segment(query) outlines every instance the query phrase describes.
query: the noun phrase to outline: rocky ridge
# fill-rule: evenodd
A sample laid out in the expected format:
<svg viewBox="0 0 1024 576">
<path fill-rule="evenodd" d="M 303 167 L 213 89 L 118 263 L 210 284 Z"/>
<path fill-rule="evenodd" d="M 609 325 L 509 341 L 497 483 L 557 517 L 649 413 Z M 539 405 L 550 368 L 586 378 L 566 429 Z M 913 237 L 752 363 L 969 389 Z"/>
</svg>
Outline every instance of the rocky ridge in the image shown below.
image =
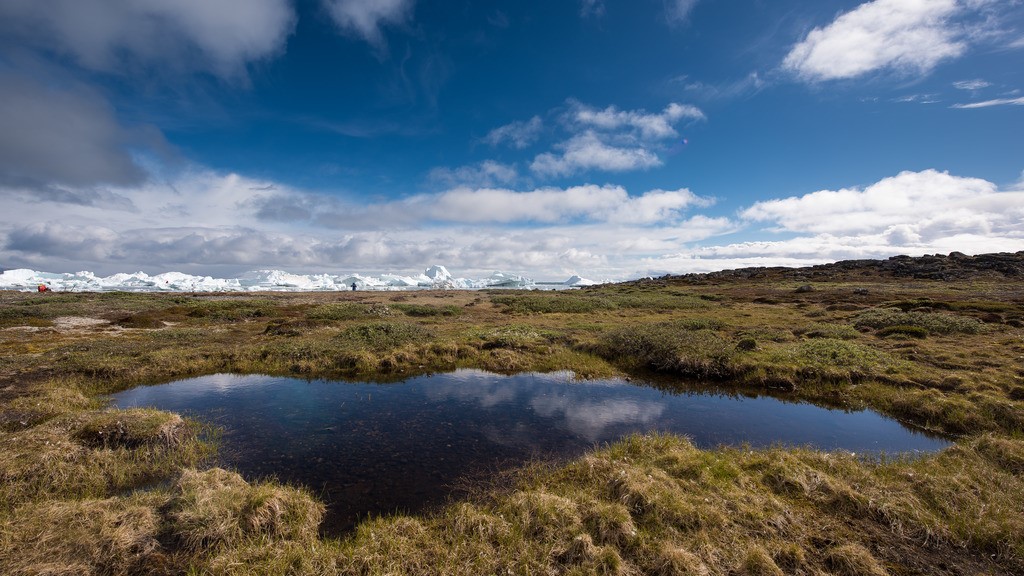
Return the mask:
<svg viewBox="0 0 1024 576">
<path fill-rule="evenodd" d="M 1024 251 L 1013 253 L 993 253 L 970 256 L 959 252 L 952 252 L 947 255 L 938 254 L 915 257 L 902 255 L 880 260 L 850 260 L 801 268 L 769 267 L 754 267 L 698 274 L 672 275 L 662 277 L 661 280 L 671 280 L 697 284 L 739 280 L 854 281 L 873 277 L 947 281 L 1017 279 L 1024 278 Z"/>
</svg>

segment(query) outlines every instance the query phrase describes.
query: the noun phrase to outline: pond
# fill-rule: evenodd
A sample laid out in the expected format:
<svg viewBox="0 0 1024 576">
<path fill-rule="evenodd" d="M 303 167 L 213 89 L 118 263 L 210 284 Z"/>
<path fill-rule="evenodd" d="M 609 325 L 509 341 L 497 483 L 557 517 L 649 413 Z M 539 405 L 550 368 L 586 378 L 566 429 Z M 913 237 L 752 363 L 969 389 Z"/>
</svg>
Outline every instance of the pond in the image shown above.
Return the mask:
<svg viewBox="0 0 1024 576">
<path fill-rule="evenodd" d="M 634 432 L 664 431 L 689 436 L 698 447 L 713 447 L 720 444 L 763 446 L 782 444 L 862 452 L 928 452 L 946 447 L 950 442 L 917 432 L 870 411 L 849 412 L 764 397 L 751 398 L 705 393 L 674 393 L 621 380 L 575 381 L 571 373 L 500 375 L 474 370 L 416 377 L 397 384 L 383 384 L 313 381 L 269 376 L 221 374 L 132 389 L 113 396 L 114 406 L 123 407 L 148 406 L 194 416 L 224 429 L 218 464 L 239 471 L 248 479 L 272 476 L 282 481 L 307 486 L 329 505 L 323 530 L 334 535 L 352 528 L 359 518 L 398 511 L 412 513 L 443 503 L 461 480 L 482 477 L 533 458 L 550 459 L 574 457 L 599 444 L 611 442 Z"/>
</svg>

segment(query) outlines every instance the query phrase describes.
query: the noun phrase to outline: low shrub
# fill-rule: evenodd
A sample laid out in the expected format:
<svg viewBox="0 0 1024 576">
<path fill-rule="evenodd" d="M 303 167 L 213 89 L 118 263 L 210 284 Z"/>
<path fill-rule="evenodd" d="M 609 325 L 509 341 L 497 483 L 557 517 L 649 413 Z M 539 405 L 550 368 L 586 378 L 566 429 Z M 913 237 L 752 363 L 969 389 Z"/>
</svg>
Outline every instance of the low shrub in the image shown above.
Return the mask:
<svg viewBox="0 0 1024 576">
<path fill-rule="evenodd" d="M 451 305 L 439 306 L 422 304 L 395 304 L 391 306 L 408 316 L 419 317 L 434 317 L 438 316 L 449 317 L 456 317 L 462 314 L 462 310 L 459 306 Z"/>
<path fill-rule="evenodd" d="M 877 331 L 876 335 L 880 337 L 899 336 L 916 338 L 921 339 L 927 338 L 929 333 L 927 329 L 919 326 L 895 325 L 883 328 Z"/>
<path fill-rule="evenodd" d="M 546 335 L 531 327 L 520 325 L 510 325 L 489 331 L 480 335 L 482 341 L 481 348 L 485 350 L 496 349 L 503 349 L 524 350 L 548 341 Z"/>
<path fill-rule="evenodd" d="M 974 318 L 955 315 L 929 312 L 906 312 L 893 308 L 879 309 L 875 308 L 864 312 L 856 316 L 855 326 L 881 329 L 893 326 L 911 326 L 926 329 L 929 333 L 946 334 L 956 333 L 973 334 L 981 332 L 984 328 L 984 323 Z"/>
<path fill-rule="evenodd" d="M 273 302 L 265 299 L 228 299 L 226 300 L 198 300 L 190 301 L 185 307 L 186 315 L 193 318 L 199 318 L 223 321 L 240 321 L 255 318 L 271 317 L 275 314 L 276 308 Z M 168 309 L 171 313 L 176 311 Z"/>
<path fill-rule="evenodd" d="M 425 340 L 429 335 L 428 331 L 419 325 L 399 322 L 376 322 L 351 327 L 342 332 L 338 337 L 348 343 L 375 350 L 380 351 L 393 349 L 413 341 Z"/>
<path fill-rule="evenodd" d="M 684 322 L 670 322 L 621 328 L 611 332 L 604 337 L 599 350 L 606 358 L 634 363 L 659 371 L 671 372 L 700 377 L 723 377 L 732 374 L 730 361 L 734 353 L 734 345 L 712 330 L 704 329 L 693 330 Z"/>
<path fill-rule="evenodd" d="M 586 313 L 615 308 L 614 304 L 604 297 L 573 291 L 563 291 L 559 292 L 523 292 L 491 297 L 491 301 L 496 304 L 505 306 L 507 312 L 524 314 L 537 313 L 543 314 L 554 313 Z"/>
<path fill-rule="evenodd" d="M 336 321 L 357 319 L 366 317 L 368 314 L 366 305 L 361 303 L 349 302 L 342 303 L 332 303 L 315 306 L 306 312 L 306 317 L 311 320 Z"/>
<path fill-rule="evenodd" d="M 859 333 L 854 327 L 844 324 L 822 323 L 818 323 L 807 327 L 794 330 L 794 334 L 802 335 L 808 338 L 827 338 L 847 340 L 857 339 Z"/>
<path fill-rule="evenodd" d="M 663 290 L 645 291 L 624 294 L 620 293 L 610 297 L 611 301 L 621 308 L 656 310 L 672 310 L 705 309 L 709 307 L 708 299 L 689 294 Z"/>
<path fill-rule="evenodd" d="M 802 380 L 815 379 L 833 380 L 837 378 L 844 381 L 857 380 L 867 376 L 882 377 L 896 373 L 905 368 L 905 363 L 878 349 L 847 340 L 819 338 L 770 349 L 760 353 L 760 359 L 779 373 L 790 372 L 799 376 Z"/>
</svg>

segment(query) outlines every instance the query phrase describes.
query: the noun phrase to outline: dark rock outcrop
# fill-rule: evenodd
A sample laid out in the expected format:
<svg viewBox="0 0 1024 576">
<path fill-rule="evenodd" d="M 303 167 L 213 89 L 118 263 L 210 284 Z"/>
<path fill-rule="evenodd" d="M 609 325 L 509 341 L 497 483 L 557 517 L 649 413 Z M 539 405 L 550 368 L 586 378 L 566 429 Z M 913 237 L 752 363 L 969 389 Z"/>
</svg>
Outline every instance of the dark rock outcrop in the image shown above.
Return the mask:
<svg viewBox="0 0 1024 576">
<path fill-rule="evenodd" d="M 1024 251 L 1013 253 L 994 253 L 971 256 L 958 252 L 953 252 L 948 255 L 935 254 L 916 257 L 902 255 L 880 260 L 849 260 L 803 268 L 763 267 L 746 268 L 707 273 L 662 277 L 663 281 L 683 281 L 689 283 L 700 283 L 722 281 L 751 280 L 838 281 L 853 281 L 875 277 L 882 278 L 899 278 L 946 281 L 1015 279 L 1024 278 Z"/>
</svg>

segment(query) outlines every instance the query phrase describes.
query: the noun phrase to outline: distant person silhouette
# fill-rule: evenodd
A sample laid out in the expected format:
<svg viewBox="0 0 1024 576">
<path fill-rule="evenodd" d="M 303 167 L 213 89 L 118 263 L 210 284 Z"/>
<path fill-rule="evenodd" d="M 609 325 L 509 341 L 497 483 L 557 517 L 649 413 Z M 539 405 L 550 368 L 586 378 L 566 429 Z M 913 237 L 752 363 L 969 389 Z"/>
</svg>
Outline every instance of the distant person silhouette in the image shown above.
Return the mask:
<svg viewBox="0 0 1024 576">
<path fill-rule="evenodd" d="M 354 281 L 351 285 L 351 289 L 352 291 L 356 291 L 357 287 L 357 285 Z"/>
</svg>

